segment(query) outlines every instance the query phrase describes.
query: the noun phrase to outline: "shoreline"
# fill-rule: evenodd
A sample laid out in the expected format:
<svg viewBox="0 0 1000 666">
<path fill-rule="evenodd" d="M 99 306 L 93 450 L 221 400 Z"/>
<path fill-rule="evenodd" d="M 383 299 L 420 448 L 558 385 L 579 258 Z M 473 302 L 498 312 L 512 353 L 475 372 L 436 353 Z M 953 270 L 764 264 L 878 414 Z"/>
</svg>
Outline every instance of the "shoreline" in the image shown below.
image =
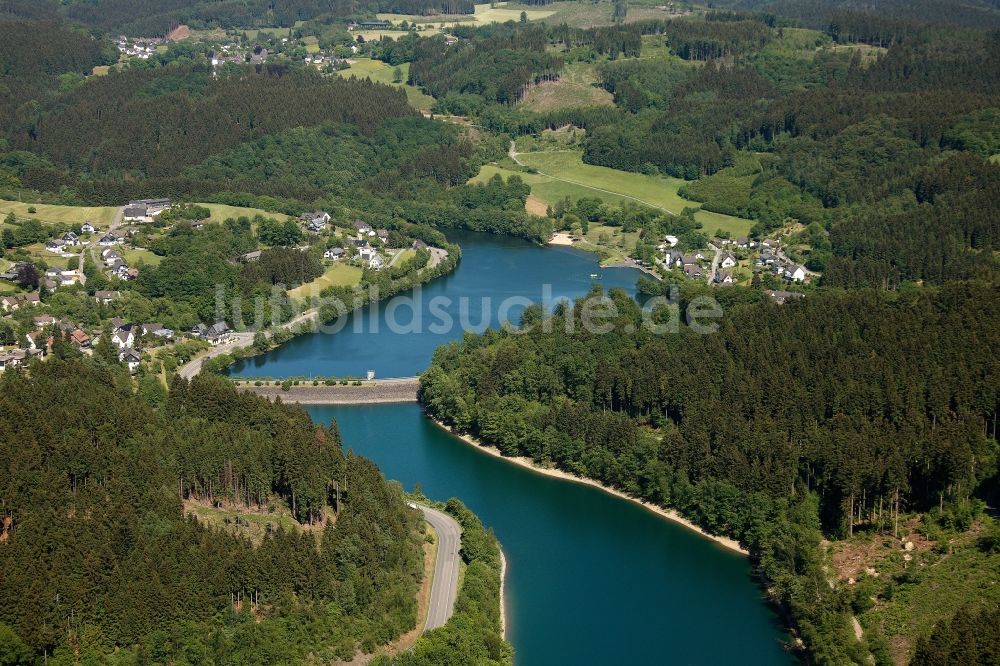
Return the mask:
<svg viewBox="0 0 1000 666">
<path fill-rule="evenodd" d="M 503 551 L 502 545 L 498 545 L 498 549 L 500 553 L 501 566 L 500 577 L 500 603 L 501 637 L 507 641 L 507 625 L 506 602 L 505 596 L 506 592 L 506 583 L 507 561 Z"/>
<path fill-rule="evenodd" d="M 594 487 L 616 497 L 632 502 L 665 519 L 680 525 L 729 550 L 745 557 L 750 553 L 735 540 L 728 537 L 712 535 L 674 510 L 665 508 L 642 500 L 590 478 L 580 477 L 558 469 L 541 467 L 529 458 L 505 456 L 494 446 L 483 443 L 471 436 L 457 433 L 450 427 L 428 415 L 427 416 L 433 423 L 453 436 L 487 454 L 543 475 Z"/>
</svg>

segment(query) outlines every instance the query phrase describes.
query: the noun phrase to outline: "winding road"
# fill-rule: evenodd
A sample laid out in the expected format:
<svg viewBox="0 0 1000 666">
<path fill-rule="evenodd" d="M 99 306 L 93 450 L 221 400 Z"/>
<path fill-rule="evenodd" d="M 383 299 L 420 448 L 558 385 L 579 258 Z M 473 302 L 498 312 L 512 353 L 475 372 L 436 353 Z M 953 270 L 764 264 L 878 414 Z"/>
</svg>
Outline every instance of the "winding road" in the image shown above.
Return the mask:
<svg viewBox="0 0 1000 666">
<path fill-rule="evenodd" d="M 459 551 L 461 540 L 461 528 L 455 520 L 443 512 L 421 505 L 417 506 L 423 512 L 426 520 L 435 530 L 437 537 L 437 552 L 426 621 L 423 630 L 425 632 L 442 627 L 453 614 L 455 602 L 457 597 L 460 567 L 459 558 Z"/>
</svg>

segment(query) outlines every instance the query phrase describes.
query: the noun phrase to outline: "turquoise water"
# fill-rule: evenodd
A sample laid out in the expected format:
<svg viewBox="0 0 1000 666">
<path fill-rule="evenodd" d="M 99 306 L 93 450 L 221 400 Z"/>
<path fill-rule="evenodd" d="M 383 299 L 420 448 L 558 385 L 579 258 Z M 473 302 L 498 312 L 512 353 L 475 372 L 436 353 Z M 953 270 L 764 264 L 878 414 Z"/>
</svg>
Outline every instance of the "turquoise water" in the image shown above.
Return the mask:
<svg viewBox="0 0 1000 666">
<path fill-rule="evenodd" d="M 540 247 L 520 240 L 479 234 L 455 233 L 452 237 L 463 249 L 462 259 L 454 273 L 424 285 L 418 292 L 413 309 L 408 304 L 408 294 L 375 304 L 351 314 L 342 320 L 342 329 L 333 334 L 321 332 L 297 337 L 274 351 L 239 362 L 230 369 L 230 376 L 267 376 L 276 378 L 294 376 L 363 376 L 372 369 L 378 377 L 400 377 L 416 375 L 427 367 L 434 350 L 441 344 L 460 338 L 465 330 L 480 332 L 488 327 L 498 327 L 501 317 L 516 324 L 526 301 L 538 302 L 583 296 L 598 282 L 607 289 L 622 288 L 634 295 L 639 270 L 623 268 L 600 269 L 593 254 L 566 247 Z M 389 321 L 394 321 L 404 328 L 419 328 L 419 332 L 393 332 Z M 443 317 L 450 318 L 456 325 L 439 331 Z"/>
<path fill-rule="evenodd" d="M 517 666 L 565 664 L 788 664 L 794 662 L 780 647 L 784 634 L 765 602 L 745 559 L 638 506 L 613 497 L 594 488 L 546 477 L 488 455 L 457 440 L 425 418 L 416 404 L 353 407 L 313 407 L 308 411 L 320 423 L 337 419 L 346 445 L 375 461 L 388 478 L 400 481 L 409 490 L 419 483 L 424 493 L 434 499 L 462 498 L 499 536 L 508 560 L 508 636 L 517 651 Z M 566 248 L 540 248 L 520 241 L 466 233 L 455 238 L 463 246 L 463 259 L 455 273 L 424 287 L 419 314 L 427 322 L 435 296 L 455 298 L 448 312 L 457 320 L 465 296 L 472 330 L 496 324 L 502 299 L 513 296 L 542 300 L 544 284 L 551 284 L 551 298 L 583 296 L 592 286 L 595 272 L 605 288 L 620 287 L 634 294 L 638 270 L 599 268 L 593 255 Z M 232 374 L 246 376 L 359 375 L 372 368 L 382 377 L 413 375 L 425 369 L 436 346 L 463 335 L 460 327 L 446 332 L 393 333 L 386 324 L 394 306 L 389 301 L 351 315 L 341 333 L 303 335 L 279 349 L 235 367 Z M 508 318 L 516 320 L 524 306 L 510 308 Z M 398 309 L 397 321 L 408 321 Z"/>
<path fill-rule="evenodd" d="M 496 458 L 458 440 L 429 421 L 416 404 L 308 408 L 315 420 L 326 423 L 336 418 L 346 445 L 378 463 L 385 475 L 411 489 L 419 483 L 424 494 L 434 499 L 461 498 L 498 535 L 507 558 L 508 637 L 515 648 L 517 666 L 543 666 L 557 664 L 741 664 L 746 666 L 795 663 L 779 644 L 784 634 L 753 580 L 747 559 L 635 505 L 588 486 L 547 477 Z"/>
</svg>

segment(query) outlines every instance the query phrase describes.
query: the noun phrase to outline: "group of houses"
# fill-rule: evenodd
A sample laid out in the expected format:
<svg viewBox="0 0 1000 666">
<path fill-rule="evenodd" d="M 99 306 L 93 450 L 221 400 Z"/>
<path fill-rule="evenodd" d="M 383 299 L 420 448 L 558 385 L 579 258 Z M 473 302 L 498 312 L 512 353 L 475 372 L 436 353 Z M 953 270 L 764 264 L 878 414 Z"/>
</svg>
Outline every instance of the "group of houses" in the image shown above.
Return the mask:
<svg viewBox="0 0 1000 666">
<path fill-rule="evenodd" d="M 209 325 L 203 324 L 199 324 L 192 328 L 191 334 L 198 338 L 206 341 L 213 346 L 225 343 L 229 341 L 233 338 L 233 333 L 225 321 L 219 321 Z"/>
<path fill-rule="evenodd" d="M 116 45 L 120 54 L 127 56 L 145 60 L 152 56 L 156 51 L 156 47 L 166 41 L 161 38 L 143 38 L 131 39 L 121 34 L 116 41 Z"/>
<path fill-rule="evenodd" d="M 39 295 L 36 291 L 35 293 L 21 294 L 0 297 L 0 310 L 4 313 L 10 313 L 18 310 L 23 307 L 33 307 L 40 304 L 40 299 Z"/>
<path fill-rule="evenodd" d="M 66 232 L 61 238 L 51 239 L 45 245 L 46 251 L 63 256 L 69 256 L 75 253 L 69 251 L 73 248 L 81 246 L 82 242 L 78 235 L 73 232 Z"/>
<path fill-rule="evenodd" d="M 157 198 L 155 199 L 130 200 L 124 208 L 123 215 L 124 220 L 138 222 L 151 222 L 155 216 L 171 208 L 171 202 L 169 198 Z"/>
<path fill-rule="evenodd" d="M 138 268 L 129 267 L 124 257 L 118 250 L 113 247 L 104 247 L 101 252 L 101 258 L 108 274 L 124 281 L 133 280 L 137 278 L 139 274 Z"/>
<path fill-rule="evenodd" d="M 752 265 L 756 271 L 767 270 L 772 272 L 778 277 L 791 282 L 806 282 L 809 272 L 802 266 L 788 260 L 780 253 L 778 241 L 765 239 L 759 242 L 746 237 L 732 238 L 718 238 L 713 241 L 721 247 L 721 254 L 718 259 L 717 270 L 713 276 L 712 283 L 718 285 L 731 285 L 737 282 L 732 270 L 736 268 L 739 262 L 734 252 L 739 250 L 753 255 Z M 664 253 L 663 266 L 669 270 L 681 270 L 689 279 L 700 279 L 705 278 L 714 259 L 714 251 L 704 250 L 696 250 L 685 254 L 674 248 L 678 243 L 677 237 L 668 235 L 660 245 L 658 249 Z"/>
</svg>

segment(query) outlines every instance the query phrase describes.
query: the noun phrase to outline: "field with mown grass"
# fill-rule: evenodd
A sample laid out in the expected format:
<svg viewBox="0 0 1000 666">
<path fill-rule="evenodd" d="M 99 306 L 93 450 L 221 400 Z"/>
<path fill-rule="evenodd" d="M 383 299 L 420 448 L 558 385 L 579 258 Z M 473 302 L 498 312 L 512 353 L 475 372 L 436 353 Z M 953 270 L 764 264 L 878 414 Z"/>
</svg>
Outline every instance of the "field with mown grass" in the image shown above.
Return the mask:
<svg viewBox="0 0 1000 666">
<path fill-rule="evenodd" d="M 364 58 L 352 59 L 350 68 L 343 70 L 337 70 L 339 75 L 346 78 L 353 76 L 360 78 L 369 78 L 373 81 L 401 87 L 406 91 L 408 103 L 415 108 L 419 110 L 429 111 L 435 102 L 434 98 L 423 93 L 419 88 L 403 83 L 396 83 L 394 73 L 395 68 L 381 61 Z M 404 63 L 398 66 L 401 71 L 401 81 L 405 82 L 408 77 L 409 63 Z"/>
<path fill-rule="evenodd" d="M 4 200 L 0 200 L 0 216 L 5 216 L 11 212 L 20 218 L 29 218 L 52 223 L 62 223 L 72 225 L 90 221 L 98 226 L 109 226 L 116 214 L 116 208 L 112 207 L 67 206 L 37 203 L 27 203 Z M 36 213 L 30 213 L 28 209 L 34 207 Z"/>
<path fill-rule="evenodd" d="M 146 249 L 138 248 L 136 249 L 130 249 L 121 251 L 126 262 L 130 266 L 136 266 L 140 263 L 151 266 L 159 265 L 163 258 Z"/>
<path fill-rule="evenodd" d="M 230 218 L 237 218 L 243 216 L 252 218 L 259 215 L 276 219 L 280 221 L 288 220 L 289 216 L 284 214 L 267 211 L 262 209 L 233 206 L 223 204 L 209 203 L 199 203 L 195 205 L 207 208 L 211 211 L 211 215 L 207 222 L 217 223 L 221 223 Z"/>
<path fill-rule="evenodd" d="M 531 194 L 551 205 L 568 195 L 574 199 L 583 196 L 597 196 L 608 202 L 632 201 L 677 214 L 687 207 L 697 208 L 699 204 L 683 199 L 677 191 L 686 182 L 680 179 L 664 176 L 654 176 L 616 170 L 607 167 L 585 164 L 580 152 L 551 152 L 523 153 L 517 156 L 522 163 L 537 170 L 538 174 L 524 174 L 525 180 L 533 188 Z M 750 220 L 699 210 L 695 216 L 707 233 L 714 233 L 718 228 L 736 236 L 747 235 L 754 222 Z M 532 180 L 526 176 L 537 176 Z"/>
</svg>

